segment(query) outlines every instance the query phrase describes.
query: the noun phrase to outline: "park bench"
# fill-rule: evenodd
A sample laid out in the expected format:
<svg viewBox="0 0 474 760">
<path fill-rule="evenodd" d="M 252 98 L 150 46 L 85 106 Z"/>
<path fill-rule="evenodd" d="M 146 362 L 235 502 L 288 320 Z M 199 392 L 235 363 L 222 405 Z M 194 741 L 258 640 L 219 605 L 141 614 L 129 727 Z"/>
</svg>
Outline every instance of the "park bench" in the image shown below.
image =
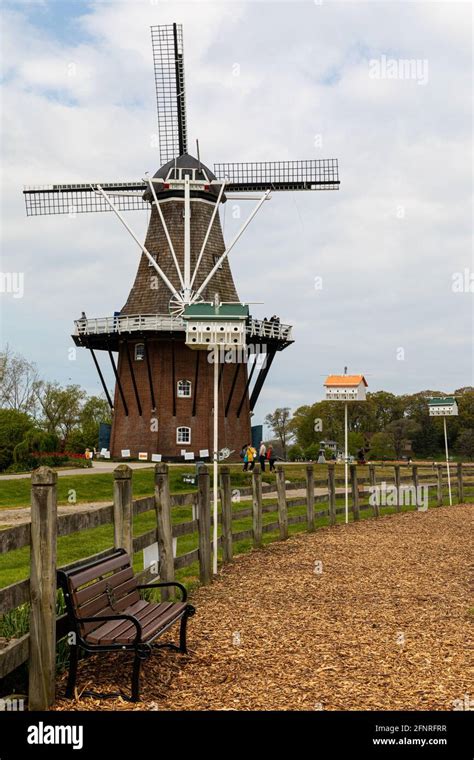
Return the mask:
<svg viewBox="0 0 474 760">
<path fill-rule="evenodd" d="M 76 681 L 79 647 L 89 653 L 119 651 L 134 651 L 131 697 L 121 694 L 97 694 L 90 691 L 86 694 L 98 697 L 121 696 L 130 701 L 139 701 L 139 683 L 141 663 L 151 655 L 152 647 L 166 647 L 186 653 L 186 630 L 187 620 L 195 611 L 194 607 L 187 603 L 187 592 L 182 584 L 175 582 L 158 582 L 146 584 L 139 584 L 132 567 L 129 555 L 121 548 L 105 558 L 67 571 L 57 571 L 58 586 L 63 590 L 69 622 L 75 635 L 70 651 L 69 671 L 66 689 L 66 698 L 73 698 Z M 167 587 L 177 587 L 181 593 L 181 602 L 166 601 L 153 602 L 142 599 L 139 592 L 143 589 L 160 589 Z M 180 620 L 179 646 L 171 643 L 155 644 L 156 640 L 167 630 Z"/>
</svg>

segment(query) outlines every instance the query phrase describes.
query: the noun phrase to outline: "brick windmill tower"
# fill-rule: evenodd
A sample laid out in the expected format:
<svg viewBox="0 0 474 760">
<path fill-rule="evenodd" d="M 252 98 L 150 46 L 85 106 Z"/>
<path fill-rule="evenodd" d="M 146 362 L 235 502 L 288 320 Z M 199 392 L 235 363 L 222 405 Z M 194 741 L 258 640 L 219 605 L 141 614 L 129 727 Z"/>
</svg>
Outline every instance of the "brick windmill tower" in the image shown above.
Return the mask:
<svg viewBox="0 0 474 760">
<path fill-rule="evenodd" d="M 219 320 L 240 319 L 245 323 L 247 356 L 221 363 L 219 371 L 219 440 L 225 449 L 237 451 L 251 439 L 251 416 L 276 353 L 292 343 L 291 327 L 276 320 L 254 320 L 245 304 L 240 303 L 228 261 L 229 252 L 265 201 L 276 191 L 339 189 L 337 159 L 275 162 L 214 164 L 213 171 L 188 153 L 185 98 L 182 26 L 174 24 L 151 28 L 157 102 L 161 166 L 155 175 L 138 181 L 37 186 L 24 188 L 27 215 L 64 214 L 74 215 L 85 212 L 113 211 L 142 251 L 135 282 L 121 311 L 109 317 L 77 319 L 73 341 L 90 351 L 113 414 L 110 447 L 112 457 L 120 458 L 128 450 L 131 456 L 160 454 L 168 460 L 182 459 L 185 452 L 203 456 L 211 449 L 213 396 L 212 391 L 213 370 L 206 351 L 193 351 L 186 343 L 186 322 L 184 312 L 190 306 L 213 303 Z M 256 204 L 234 239 L 225 245 L 218 210 L 229 197 L 241 200 L 254 200 Z M 142 243 L 121 212 L 138 209 L 152 209 L 145 242 Z M 97 356 L 98 350 L 109 356 L 116 382 L 114 398 L 110 396 Z"/>
</svg>

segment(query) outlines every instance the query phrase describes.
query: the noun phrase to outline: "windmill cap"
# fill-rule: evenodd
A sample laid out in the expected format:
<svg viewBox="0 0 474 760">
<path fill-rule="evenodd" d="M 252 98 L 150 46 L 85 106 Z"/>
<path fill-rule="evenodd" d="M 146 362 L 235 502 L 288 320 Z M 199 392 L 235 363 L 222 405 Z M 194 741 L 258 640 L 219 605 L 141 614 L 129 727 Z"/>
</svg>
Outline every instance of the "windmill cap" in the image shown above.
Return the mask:
<svg viewBox="0 0 474 760">
<path fill-rule="evenodd" d="M 211 182 L 217 179 L 214 173 L 201 161 L 189 154 L 185 153 L 178 157 L 167 162 L 154 174 L 153 178 L 166 180 L 169 174 L 171 169 L 190 169 L 195 170 L 195 178 L 204 182 Z M 152 201 L 152 195 L 148 188 L 143 195 L 144 200 Z M 219 187 L 213 186 L 209 190 L 213 195 L 217 196 L 219 191 Z M 221 199 L 224 201 L 224 197 Z"/>
</svg>

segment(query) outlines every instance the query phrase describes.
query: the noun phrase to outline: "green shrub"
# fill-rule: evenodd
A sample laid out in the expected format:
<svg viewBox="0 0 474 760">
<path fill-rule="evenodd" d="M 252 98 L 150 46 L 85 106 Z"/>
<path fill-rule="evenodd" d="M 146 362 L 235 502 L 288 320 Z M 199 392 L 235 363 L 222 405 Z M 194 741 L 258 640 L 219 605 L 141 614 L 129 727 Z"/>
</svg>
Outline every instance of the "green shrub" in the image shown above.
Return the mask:
<svg viewBox="0 0 474 760">
<path fill-rule="evenodd" d="M 304 455 L 302 447 L 296 444 L 288 448 L 288 461 L 293 462 L 298 461 L 303 459 Z"/>
</svg>

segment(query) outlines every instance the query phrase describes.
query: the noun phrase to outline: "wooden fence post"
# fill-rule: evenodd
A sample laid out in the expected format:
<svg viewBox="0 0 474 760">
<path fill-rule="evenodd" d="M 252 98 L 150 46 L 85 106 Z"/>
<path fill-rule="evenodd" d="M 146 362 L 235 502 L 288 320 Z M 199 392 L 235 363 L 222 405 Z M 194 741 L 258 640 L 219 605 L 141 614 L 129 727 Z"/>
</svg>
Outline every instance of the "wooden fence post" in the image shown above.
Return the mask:
<svg viewBox="0 0 474 760">
<path fill-rule="evenodd" d="M 360 518 L 359 503 L 358 487 L 357 470 L 357 464 L 350 464 L 350 474 L 352 497 L 352 502 L 353 520 L 357 522 Z"/>
<path fill-rule="evenodd" d="M 167 464 L 163 463 L 155 464 L 155 483 L 154 496 L 157 525 L 157 539 L 159 555 L 159 576 L 161 581 L 174 581 L 174 569 L 173 546 L 171 518 L 171 504 L 169 486 L 169 469 Z M 161 591 L 162 602 L 167 600 L 171 597 L 170 589 L 164 588 Z"/>
<path fill-rule="evenodd" d="M 306 468 L 307 512 L 307 528 L 308 532 L 315 532 L 314 500 L 314 465 L 307 465 Z"/>
<path fill-rule="evenodd" d="M 285 483 L 285 473 L 283 465 L 279 464 L 276 469 L 276 481 L 278 500 L 278 516 L 280 540 L 286 540 L 288 537 L 288 518 Z"/>
<path fill-rule="evenodd" d="M 132 470 L 127 464 L 120 464 L 114 471 L 113 497 L 114 533 L 114 544 L 115 548 L 124 548 L 131 557 L 133 557 L 132 505 Z"/>
<path fill-rule="evenodd" d="M 210 503 L 210 479 L 208 467 L 204 465 L 200 465 L 198 469 L 198 492 L 197 496 L 199 541 L 200 582 L 204 585 L 210 584 L 212 580 L 211 549 L 211 526 Z"/>
<path fill-rule="evenodd" d="M 252 474 L 253 508 L 253 544 L 256 549 L 262 546 L 262 484 L 260 466 L 259 464 L 255 464 Z"/>
<path fill-rule="evenodd" d="M 463 503 L 464 501 L 463 475 L 462 462 L 457 462 L 457 474 L 458 496 L 458 503 Z"/>
<path fill-rule="evenodd" d="M 222 524 L 222 555 L 224 563 L 231 562 L 233 557 L 232 522 L 232 505 L 231 492 L 230 469 L 227 465 L 220 468 L 221 494 Z"/>
<path fill-rule="evenodd" d="M 374 515 L 375 517 L 379 517 L 380 513 L 380 506 L 379 502 L 380 490 L 377 493 L 377 487 L 375 465 L 369 463 L 369 486 L 371 490 L 370 492 L 373 505 Z"/>
<path fill-rule="evenodd" d="M 415 509 L 419 509 L 418 496 L 418 488 L 419 484 L 418 475 L 418 466 L 413 464 L 412 469 L 412 474 L 414 490 L 414 501 Z"/>
<path fill-rule="evenodd" d="M 396 492 L 396 511 L 399 512 L 401 511 L 401 486 L 400 465 L 394 465 L 394 481 Z"/>
<path fill-rule="evenodd" d="M 328 463 L 328 497 L 329 517 L 329 521 L 330 525 L 336 525 L 336 503 L 335 480 L 335 465 Z"/>
<path fill-rule="evenodd" d="M 442 480 L 442 465 L 438 463 L 436 464 L 437 474 L 437 506 L 442 506 L 443 502 L 443 493 L 442 489 L 443 485 Z"/>
<path fill-rule="evenodd" d="M 30 597 L 31 601 L 30 620 L 29 679 L 29 710 L 46 710 L 53 704 L 55 697 L 56 664 L 56 561 L 57 523 L 57 473 L 46 467 L 41 467 L 32 473 L 31 482 L 31 542 L 30 565 Z"/>
</svg>

